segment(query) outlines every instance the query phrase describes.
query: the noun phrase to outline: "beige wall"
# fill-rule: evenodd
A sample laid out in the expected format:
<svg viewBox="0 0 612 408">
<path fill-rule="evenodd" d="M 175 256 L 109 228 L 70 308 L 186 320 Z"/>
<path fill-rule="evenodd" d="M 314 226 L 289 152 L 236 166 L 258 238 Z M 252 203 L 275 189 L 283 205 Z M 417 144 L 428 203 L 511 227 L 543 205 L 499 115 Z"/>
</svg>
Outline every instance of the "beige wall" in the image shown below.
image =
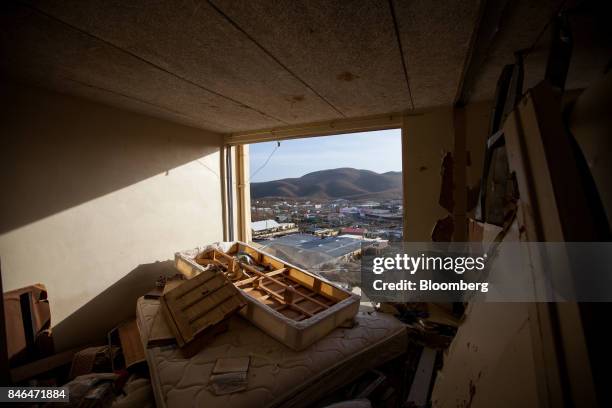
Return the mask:
<svg viewBox="0 0 612 408">
<path fill-rule="evenodd" d="M 539 406 L 536 362 L 534 358 L 533 340 L 535 323 L 530 320 L 529 303 L 484 303 L 474 302 L 469 304 L 463 320 L 449 348 L 444 356 L 443 368 L 436 378 L 431 398 L 436 407 L 454 407 L 465 404 L 475 407 L 489 407 L 493 400 L 498 407 Z M 465 148 L 469 153 L 472 163 L 466 167 L 466 185 L 477 186 L 481 180 L 485 150 L 485 141 L 488 136 L 490 103 L 478 103 L 467 106 L 465 110 Z M 485 241 L 490 243 L 502 228 L 489 225 L 485 227 Z M 505 237 L 505 241 L 517 241 L 519 236 L 518 225 L 515 221 Z M 474 215 L 472 211 L 467 213 L 468 217 Z"/>
<path fill-rule="evenodd" d="M 431 398 L 436 408 L 455 408 L 459 406 L 480 407 L 539 407 L 536 373 L 538 369 L 534 360 L 532 344 L 532 333 L 528 315 L 528 303 L 491 303 L 473 303 L 468 307 L 466 315 L 450 347 L 444 354 L 443 368 L 437 375 Z"/>
<path fill-rule="evenodd" d="M 438 219 L 446 216 L 446 211 L 438 205 L 438 201 L 440 189 L 440 170 L 443 156 L 447 151 L 452 151 L 454 138 L 453 133 L 452 109 L 448 108 L 412 115 L 406 116 L 402 133 L 405 140 L 403 144 L 404 180 L 404 194 L 406 198 L 404 211 L 405 237 L 406 241 L 430 241 L 432 228 Z"/>
<path fill-rule="evenodd" d="M 403 145 L 404 179 L 404 189 L 406 197 L 405 218 L 406 241 L 430 241 L 433 228 L 438 219 L 446 217 L 448 213 L 438 204 L 441 182 L 441 168 L 442 160 L 446 152 L 455 152 L 455 133 L 453 115 L 453 110 L 449 107 L 406 116 L 402 132 L 405 141 Z M 472 185 L 477 184 L 481 174 L 484 155 L 484 147 L 487 134 L 490 103 L 478 103 L 465 107 L 465 149 L 470 152 L 471 164 L 466 171 L 467 184 Z"/>
<path fill-rule="evenodd" d="M 0 202 L 0 251 L 4 289 L 9 290 L 40 281 L 48 287 L 53 324 L 73 334 L 75 329 L 60 323 L 70 316 L 78 325 L 91 324 L 92 320 L 103 319 L 107 325 L 127 313 L 133 313 L 133 296 L 154 286 L 155 279 L 162 273 L 172 273 L 171 263 L 162 263 L 172 258 L 175 251 L 223 239 L 219 151 L 221 136 L 196 129 L 35 88 L 11 86 L 4 95 L 1 128 L 0 158 L 1 162 L 0 183 L 2 194 Z M 89 309 L 87 316 L 74 313 L 86 304 Z M 96 297 L 104 290 L 107 303 Z M 118 282 L 123 282 L 124 288 L 117 288 Z"/>
</svg>

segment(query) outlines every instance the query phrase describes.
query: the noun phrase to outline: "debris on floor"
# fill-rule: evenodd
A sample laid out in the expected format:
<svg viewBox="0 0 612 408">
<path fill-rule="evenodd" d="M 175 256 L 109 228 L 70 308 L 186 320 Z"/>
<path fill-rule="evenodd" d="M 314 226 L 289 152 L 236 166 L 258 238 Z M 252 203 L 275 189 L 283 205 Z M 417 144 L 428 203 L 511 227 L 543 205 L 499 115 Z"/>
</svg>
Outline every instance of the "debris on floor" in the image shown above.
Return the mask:
<svg viewBox="0 0 612 408">
<path fill-rule="evenodd" d="M 53 342 L 50 336 L 51 316 L 46 287 L 39 283 L 22 288 L 6 292 L 3 297 L 7 337 L 6 337 L 8 357 L 11 364 L 16 365 L 24 364 L 53 354 Z"/>
<path fill-rule="evenodd" d="M 97 347 L 88 347 L 76 353 L 73 358 L 69 377 L 73 378 L 94 372 L 107 372 L 112 371 L 113 362 L 112 361 L 117 355 L 119 351 L 119 347 L 103 346 Z"/>
<path fill-rule="evenodd" d="M 127 381 L 120 394 L 114 401 L 111 408 L 129 408 L 133 407 L 146 408 L 155 408 L 155 402 L 152 387 L 149 379 L 140 377 L 133 374 Z"/>
<path fill-rule="evenodd" d="M 382 312 L 388 313 L 393 315 L 406 324 L 412 340 L 416 343 L 425 346 L 442 349 L 448 347 L 453 339 L 461 320 L 460 319 L 463 314 L 463 304 L 458 304 L 444 305 L 437 303 L 380 303 L 377 308 Z"/>
<path fill-rule="evenodd" d="M 120 325 L 117 329 L 122 353 L 124 358 L 125 366 L 128 369 L 133 366 L 144 362 L 145 358 L 144 349 L 140 337 L 139 330 L 137 326 L 136 319 L 134 318 Z"/>
<path fill-rule="evenodd" d="M 114 397 L 113 386 L 114 382 L 119 378 L 119 375 L 112 373 L 96 373 L 94 374 L 87 374 L 78 376 L 68 383 L 64 385 L 68 390 L 70 398 L 68 406 L 73 407 L 106 407 L 110 406 Z"/>
<path fill-rule="evenodd" d="M 102 407 L 155 406 L 155 399 L 167 407 L 180 406 L 190 399 L 170 403 L 168 393 L 173 383 L 184 376 L 194 392 L 208 404 L 227 405 L 227 397 L 244 405 L 258 389 L 267 388 L 299 405 L 342 407 L 380 407 L 421 406 L 430 396 L 430 386 L 439 367 L 438 353 L 449 345 L 461 320 L 462 306 L 455 304 L 393 303 L 378 304 L 367 301 L 368 307 L 360 307 L 360 290 L 350 291 L 242 243 L 227 243 L 202 250 L 181 252 L 174 258 L 179 274 L 152 282 L 152 289 L 139 299 L 135 318 L 120 322 L 108 333 L 106 345 L 86 345 L 65 355 L 42 376 L 39 371 L 18 378 L 21 384 L 68 386 L 73 406 Z M 263 406 L 273 402 L 261 400 Z M 165 386 L 160 387 L 160 375 Z"/>
<path fill-rule="evenodd" d="M 203 273 L 210 268 L 214 268 L 230 279 L 247 303 L 247 307 L 241 310 L 241 315 L 270 335 L 294 350 L 302 350 L 323 337 L 335 328 L 347 321 L 352 320 L 359 309 L 359 297 L 335 284 L 241 242 L 234 242 L 224 246 L 212 246 L 199 250 L 178 252 L 175 257 L 176 267 L 187 276 L 191 276 Z"/>
<path fill-rule="evenodd" d="M 323 408 L 370 408 L 373 406 L 372 405 L 368 399 L 353 399 L 355 400 L 350 400 L 334 403 Z"/>
<path fill-rule="evenodd" d="M 408 406 L 421 407 L 426 406 L 429 399 L 429 397 L 436 359 L 436 350 L 426 347 L 422 351 L 414 378 L 410 390 L 407 401 Z"/>
<path fill-rule="evenodd" d="M 224 321 L 243 307 L 246 303 L 234 285 L 215 267 L 209 267 L 196 276 L 186 281 L 173 281 L 167 284 L 177 283 L 175 287 L 164 293 L 161 298 L 161 309 L 164 317 L 179 346 L 185 350 L 188 354 L 192 355 L 216 334 L 223 331 Z"/>
</svg>

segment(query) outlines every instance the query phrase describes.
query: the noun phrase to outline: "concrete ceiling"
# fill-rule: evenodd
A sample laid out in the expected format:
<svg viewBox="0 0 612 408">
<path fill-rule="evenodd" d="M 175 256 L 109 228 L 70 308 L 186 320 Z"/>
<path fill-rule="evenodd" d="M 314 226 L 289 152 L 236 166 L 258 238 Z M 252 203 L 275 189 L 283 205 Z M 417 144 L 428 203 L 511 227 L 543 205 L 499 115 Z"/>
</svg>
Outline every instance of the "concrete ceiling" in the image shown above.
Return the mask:
<svg viewBox="0 0 612 408">
<path fill-rule="evenodd" d="M 460 85 L 474 30 L 479 18 L 480 0 L 454 0 L 441 3 L 425 0 L 352 0 L 332 2 L 328 0 L 291 1 L 238 0 L 182 1 L 160 0 L 56 0 L 58 1 L 3 2 L 1 68 L 10 74 L 55 90 L 84 97 L 123 108 L 214 131 L 225 133 L 411 110 L 453 104 Z M 530 46 L 560 4 L 555 0 L 512 0 L 501 21 L 498 33 L 475 84 L 473 96 L 476 100 L 491 99 L 502 66 L 512 61 L 513 51 Z M 571 69 L 570 86 L 583 87 L 589 82 L 583 72 L 598 76 L 606 63 L 608 44 L 593 52 L 577 51 L 579 57 Z M 539 47 L 531 54 L 526 77 L 528 85 L 542 78 L 547 47 Z"/>
</svg>

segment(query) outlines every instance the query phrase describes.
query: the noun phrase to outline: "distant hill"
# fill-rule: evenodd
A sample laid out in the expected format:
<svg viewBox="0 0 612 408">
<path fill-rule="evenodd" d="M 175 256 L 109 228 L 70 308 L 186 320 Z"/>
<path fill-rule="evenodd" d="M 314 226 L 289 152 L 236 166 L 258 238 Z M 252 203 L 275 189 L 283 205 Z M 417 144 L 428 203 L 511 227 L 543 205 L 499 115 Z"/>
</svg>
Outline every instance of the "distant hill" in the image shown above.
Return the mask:
<svg viewBox="0 0 612 408">
<path fill-rule="evenodd" d="M 262 198 L 297 198 L 320 199 L 336 199 L 340 198 L 351 199 L 401 199 L 401 172 L 389 172 L 381 174 L 372 171 L 349 168 L 339 168 L 309 173 L 299 178 L 289 178 L 265 182 L 251 183 L 251 198 L 257 199 Z"/>
</svg>

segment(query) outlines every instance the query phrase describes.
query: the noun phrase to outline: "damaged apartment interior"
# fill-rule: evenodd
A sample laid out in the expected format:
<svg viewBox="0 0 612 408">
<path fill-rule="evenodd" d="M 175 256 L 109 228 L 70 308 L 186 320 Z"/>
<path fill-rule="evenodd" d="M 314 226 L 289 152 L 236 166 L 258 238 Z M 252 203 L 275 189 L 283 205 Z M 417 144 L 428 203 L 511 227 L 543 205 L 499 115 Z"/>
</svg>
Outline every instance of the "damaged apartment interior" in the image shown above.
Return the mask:
<svg viewBox="0 0 612 408">
<path fill-rule="evenodd" d="M 262 224 L 251 223 L 249 145 L 393 129 L 401 131 L 401 240 L 408 242 L 610 242 L 612 151 L 612 29 L 603 2 L 584 0 L 370 0 L 328 1 L 200 0 L 180 1 L 6 0 L 1 6 L 0 260 L 3 322 L 0 326 L 2 387 L 52 387 L 70 394 L 53 404 L 86 407 L 535 407 L 612 406 L 608 375 L 612 363 L 605 329 L 611 312 L 607 302 L 373 302 L 355 288 L 343 285 L 269 251 L 252 237 Z M 370 249 L 387 242 L 378 238 Z"/>
</svg>

